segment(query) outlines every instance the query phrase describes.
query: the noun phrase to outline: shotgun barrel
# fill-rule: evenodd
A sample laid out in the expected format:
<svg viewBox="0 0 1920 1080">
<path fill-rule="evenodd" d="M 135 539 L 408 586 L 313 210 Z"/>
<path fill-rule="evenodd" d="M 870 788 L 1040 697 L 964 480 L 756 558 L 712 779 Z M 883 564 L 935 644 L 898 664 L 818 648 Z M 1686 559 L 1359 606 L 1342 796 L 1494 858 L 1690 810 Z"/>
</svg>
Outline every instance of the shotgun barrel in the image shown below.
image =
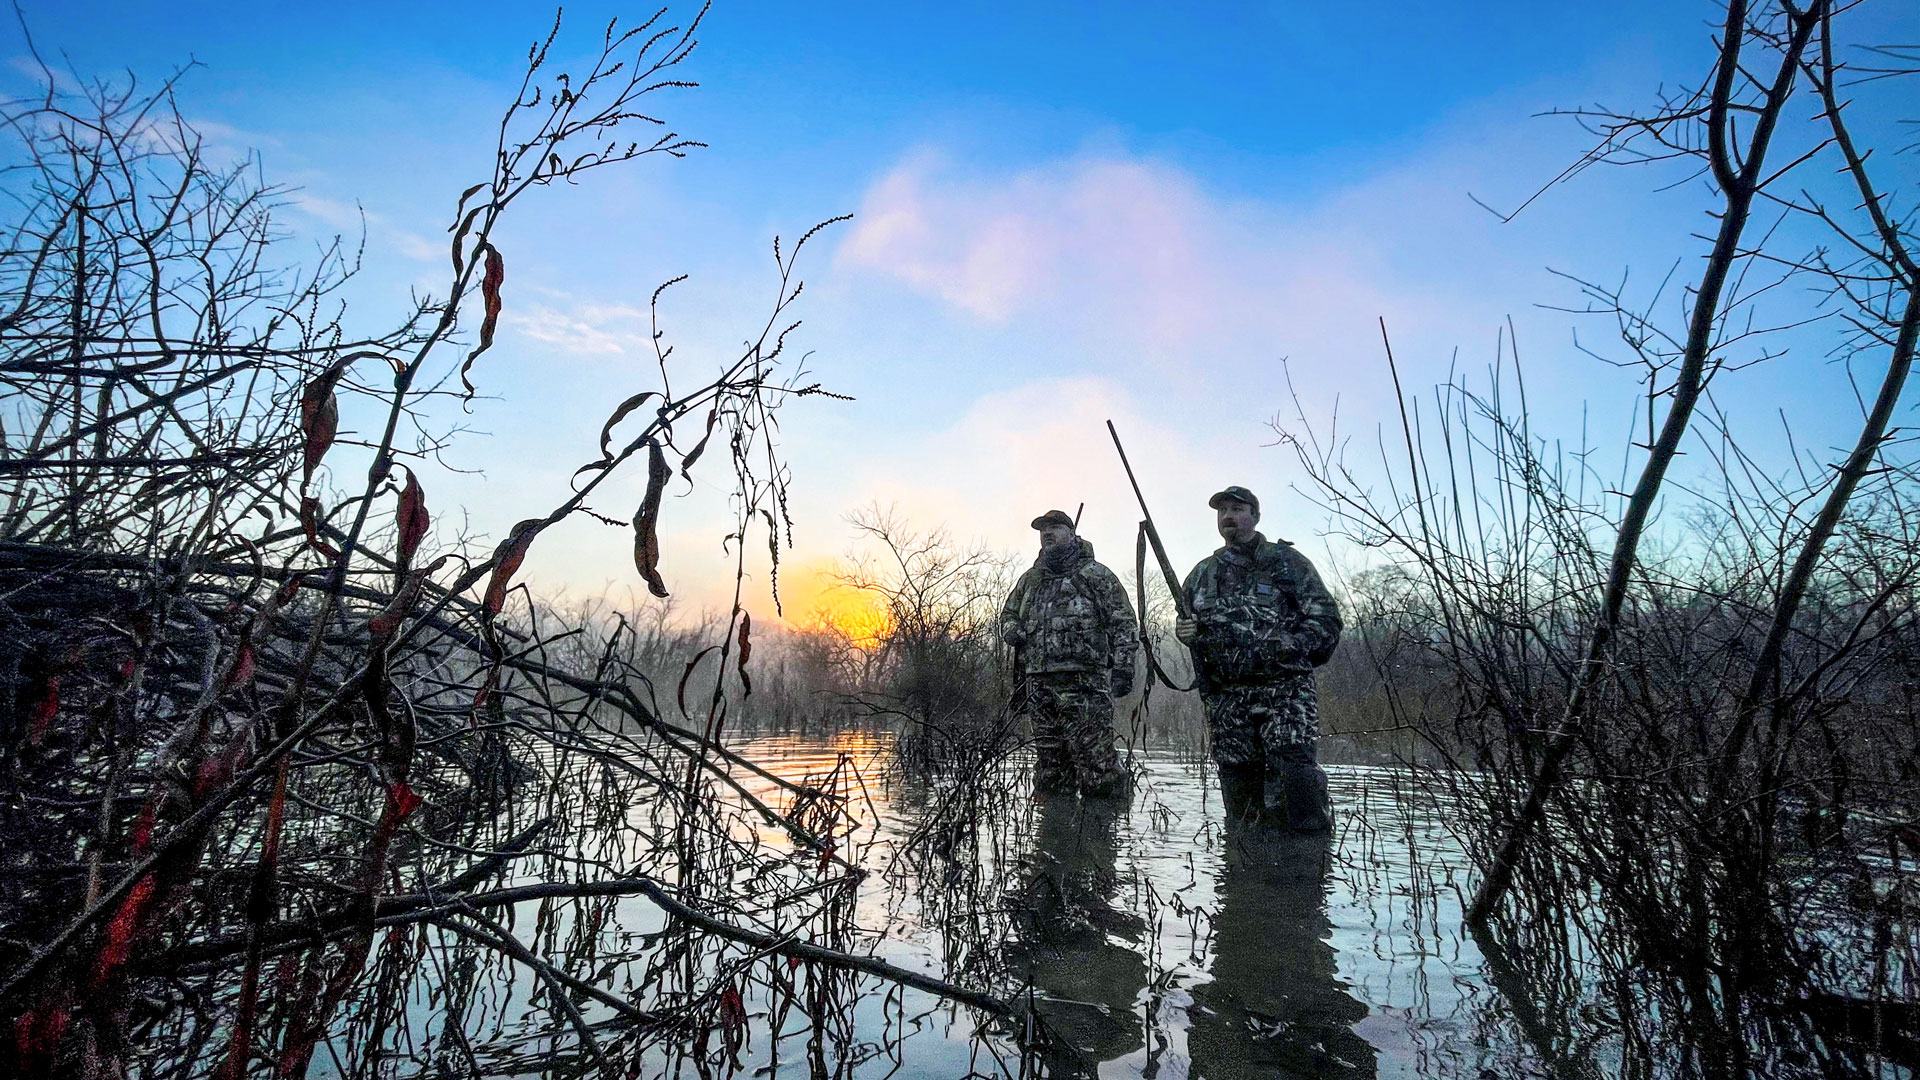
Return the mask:
<svg viewBox="0 0 1920 1080">
<path fill-rule="evenodd" d="M 1108 419 L 1106 424 L 1130 483 L 1138 501 L 1143 515 L 1142 525 L 1155 556 L 1162 571 L 1179 616 L 1183 618 L 1191 618 L 1192 614 L 1184 594 L 1180 581 L 1167 555 L 1123 446 L 1112 421 Z"/>
</svg>

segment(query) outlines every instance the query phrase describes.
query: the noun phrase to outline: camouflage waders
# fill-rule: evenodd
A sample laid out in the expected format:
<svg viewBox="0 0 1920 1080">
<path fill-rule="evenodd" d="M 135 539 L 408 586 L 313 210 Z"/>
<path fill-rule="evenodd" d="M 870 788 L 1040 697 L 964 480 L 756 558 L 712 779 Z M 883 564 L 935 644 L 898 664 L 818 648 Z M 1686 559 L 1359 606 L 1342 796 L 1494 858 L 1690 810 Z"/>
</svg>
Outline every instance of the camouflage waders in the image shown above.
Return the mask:
<svg viewBox="0 0 1920 1080">
<path fill-rule="evenodd" d="M 1321 831 L 1331 823 L 1324 772 L 1317 765 L 1315 743 L 1319 735 L 1317 701 L 1312 673 L 1283 676 L 1268 683 L 1223 687 L 1202 695 L 1212 735 L 1212 756 L 1220 771 L 1223 795 L 1233 816 L 1264 810 L 1283 816 L 1290 828 L 1305 832 Z"/>
<path fill-rule="evenodd" d="M 1001 636 L 1016 649 L 1014 710 L 1030 718 L 1036 752 L 1036 789 L 1076 791 L 1087 796 L 1121 795 L 1128 789 L 1114 746 L 1113 697 L 1127 693 L 1133 681 L 1138 629 L 1124 587 L 1109 569 L 1095 561 L 1091 544 L 1076 537 L 1071 549 L 1052 557 L 1044 555 L 1021 577 L 1004 604 L 1000 619 Z"/>
<path fill-rule="evenodd" d="M 1337 607 L 1308 559 L 1285 542 L 1273 543 L 1256 534 L 1252 545 L 1223 548 L 1196 566 L 1183 585 L 1197 625 L 1192 648 L 1198 685 L 1206 709 L 1215 758 L 1229 804 L 1248 805 L 1284 819 L 1296 832 L 1322 831 L 1330 825 L 1325 775 L 1315 761 L 1315 743 L 1320 734 L 1313 669 L 1331 656 L 1342 629 Z"/>
<path fill-rule="evenodd" d="M 1119 795 L 1125 791 L 1126 777 L 1114 746 L 1113 707 L 1106 672 L 1059 672 L 1026 675 L 1024 711 L 1031 717 L 1034 731 L 1036 791 L 1078 792 L 1087 796 Z"/>
<path fill-rule="evenodd" d="M 1284 676 L 1267 683 L 1235 685 L 1214 689 L 1202 696 L 1212 733 L 1212 757 L 1222 769 L 1258 769 L 1265 757 L 1277 755 L 1289 747 L 1305 745 L 1310 749 L 1319 735 L 1317 701 L 1312 673 Z"/>
</svg>

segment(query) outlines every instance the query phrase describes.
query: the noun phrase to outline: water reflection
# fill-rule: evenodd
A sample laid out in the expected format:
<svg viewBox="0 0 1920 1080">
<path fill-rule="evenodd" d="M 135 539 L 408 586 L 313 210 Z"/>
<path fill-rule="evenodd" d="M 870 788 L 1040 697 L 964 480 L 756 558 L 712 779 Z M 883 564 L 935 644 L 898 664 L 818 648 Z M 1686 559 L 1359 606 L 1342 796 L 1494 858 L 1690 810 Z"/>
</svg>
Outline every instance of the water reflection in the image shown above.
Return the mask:
<svg viewBox="0 0 1920 1080">
<path fill-rule="evenodd" d="M 737 1076 L 826 1076 L 856 1080 L 1073 1077 L 1154 1080 L 1273 1078 L 1693 1078 L 1718 1075 L 1912 1077 L 1919 1026 L 1909 1004 L 1870 1013 L 1834 994 L 1792 1003 L 1746 1071 L 1710 1072 L 1683 1002 L 1612 952 L 1635 943 L 1608 934 L 1608 913 L 1572 889 L 1558 895 L 1567 913 L 1506 930 L 1503 943 L 1464 931 L 1460 910 L 1469 861 L 1454 835 L 1466 809 L 1443 790 L 1404 768 L 1330 767 L 1341 818 L 1337 837 L 1300 837 L 1222 810 L 1222 800 L 1247 808 L 1189 756 L 1145 751 L 1136 763 L 1141 789 L 1130 805 L 1029 795 L 1030 763 L 1017 758 L 967 774 L 918 777 L 891 769 L 884 740 L 851 736 L 840 739 L 761 739 L 745 749 L 769 772 L 837 797 L 808 822 L 858 869 L 840 880 L 859 891 L 844 923 L 852 949 L 959 984 L 1032 1000 L 1046 1039 L 918 990 L 775 962 L 742 981 L 746 1039 Z M 459 944 L 441 956 L 422 1001 L 421 1032 L 439 1036 L 425 1052 L 455 1075 L 554 1075 L 589 1067 L 548 1014 L 522 1006 L 540 987 L 526 971 L 464 968 Z M 637 899 L 607 910 L 613 945 L 648 963 L 662 962 L 650 946 L 666 920 Z M 580 949 L 583 908 L 525 908 L 515 924 L 534 928 L 542 956 Z M 635 1065 L 634 1076 L 694 1080 L 698 1069 L 679 1051 Z M 762 774 L 741 772 L 741 785 L 792 813 L 806 808 Z M 745 812 L 732 824 L 746 836 L 769 827 Z M 1910 986 L 1905 968 L 1879 976 L 1886 985 Z M 617 1028 L 604 1027 L 603 1046 L 624 1051 Z M 767 831 L 770 848 L 787 842 L 783 832 Z M 608 1019 L 588 1002 L 589 1020 Z"/>
<path fill-rule="evenodd" d="M 872 1080 L 942 1080 L 962 1076 L 1237 1080 L 1270 1077 L 1544 1077 L 1590 1054 L 1543 1053 L 1488 978 L 1480 952 L 1461 928 L 1456 884 L 1467 860 L 1446 829 L 1454 808 L 1404 770 L 1355 767 L 1329 769 L 1343 814 L 1337 838 L 1296 836 L 1224 810 L 1212 773 L 1185 755 L 1148 751 L 1140 757 L 1141 789 L 1130 805 L 1030 795 L 1028 762 L 1016 758 L 991 775 L 933 781 L 890 774 L 873 748 L 761 740 L 755 758 L 780 775 L 816 783 L 826 770 L 866 779 L 843 790 L 862 813 L 841 851 L 868 870 L 856 916 L 883 958 L 962 984 L 1030 997 L 1049 1038 L 1023 1049 L 1014 1033 L 916 991 L 880 993 L 874 983 L 855 1005 L 854 1029 L 887 1050 L 845 1065 L 845 1075 Z"/>
<path fill-rule="evenodd" d="M 1135 1008 L 1147 983 L 1147 966 L 1141 948 L 1144 920 L 1115 901 L 1121 893 L 1117 835 L 1127 809 L 1122 800 L 1046 795 L 1038 799 L 1032 846 L 1009 898 L 1014 938 L 1010 950 L 1013 971 L 1029 980 L 1044 1033 L 1036 1050 L 1049 1077 L 1096 1076 L 1099 1063 L 1121 1057 L 1144 1045 L 1143 1024 Z"/>
<path fill-rule="evenodd" d="M 1195 988 L 1188 1043 L 1194 1077 L 1214 1080 L 1259 1077 L 1373 1078 L 1376 1074 L 1375 1048 L 1352 1029 L 1370 1013 L 1336 977 L 1336 955 L 1327 938 L 1331 929 L 1326 906 L 1326 882 L 1332 859 L 1332 837 L 1296 834 L 1230 814 L 1228 821 L 1214 917 L 1212 980 Z"/>
</svg>

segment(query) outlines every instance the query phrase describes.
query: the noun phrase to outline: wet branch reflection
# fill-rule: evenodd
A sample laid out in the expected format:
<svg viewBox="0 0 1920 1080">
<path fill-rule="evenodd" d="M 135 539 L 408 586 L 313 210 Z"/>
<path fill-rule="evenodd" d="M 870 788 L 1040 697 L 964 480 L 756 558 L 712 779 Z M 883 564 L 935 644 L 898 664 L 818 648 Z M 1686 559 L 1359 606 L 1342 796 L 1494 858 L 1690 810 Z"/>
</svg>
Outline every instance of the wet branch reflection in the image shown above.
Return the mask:
<svg viewBox="0 0 1920 1080">
<path fill-rule="evenodd" d="M 833 794 L 840 854 L 861 871 L 777 896 L 759 915 L 770 934 L 802 926 L 843 948 L 1017 1003 L 1030 1014 L 1001 1017 L 923 990 L 745 948 L 691 953 L 692 938 L 651 906 L 607 897 L 527 905 L 508 926 L 535 953 L 579 965 L 630 963 L 638 984 L 721 987 L 707 998 L 636 998 L 649 1022 L 633 1021 L 599 999 L 576 999 L 602 1055 L 650 1078 L 801 1076 L 854 1080 L 1291 1078 L 1700 1078 L 1741 1075 L 1711 1068 L 1715 1048 L 1680 986 L 1583 880 L 1524 873 L 1515 894 L 1527 904 L 1488 935 L 1471 935 L 1460 916 L 1470 857 L 1454 833 L 1472 805 L 1434 778 L 1406 768 L 1333 765 L 1329 772 L 1341 818 L 1333 837 L 1301 837 L 1223 810 L 1215 774 L 1191 755 L 1148 749 L 1135 762 L 1140 791 L 1131 802 L 1035 796 L 1022 754 L 984 754 L 935 774 L 889 771 L 885 740 L 842 736 L 834 741 L 766 737 L 749 744 L 755 758 L 800 789 Z M 355 1033 L 402 1027 L 424 1074 L 468 1077 L 601 1074 L 585 1038 L 542 1004 L 558 993 L 535 969 L 504 966 L 498 954 L 433 924 L 381 956 L 396 960 L 424 947 L 425 970 L 394 970 L 393 986 L 408 989 L 405 1010 L 369 998 Z M 1833 994 L 1783 1000 L 1752 1052 L 1776 1077 L 1912 1076 L 1912 1013 L 1866 1010 Z M 782 863 L 713 864 L 741 878 L 766 878 Z M 745 815 L 725 823 L 743 837 L 765 825 Z M 1841 935 L 1821 927 L 1822 941 L 1840 964 Z M 1899 967 L 1878 977 L 1897 986 L 1916 968 Z M 461 914 L 468 933 L 488 925 Z M 805 816 L 798 797 L 781 808 Z"/>
</svg>

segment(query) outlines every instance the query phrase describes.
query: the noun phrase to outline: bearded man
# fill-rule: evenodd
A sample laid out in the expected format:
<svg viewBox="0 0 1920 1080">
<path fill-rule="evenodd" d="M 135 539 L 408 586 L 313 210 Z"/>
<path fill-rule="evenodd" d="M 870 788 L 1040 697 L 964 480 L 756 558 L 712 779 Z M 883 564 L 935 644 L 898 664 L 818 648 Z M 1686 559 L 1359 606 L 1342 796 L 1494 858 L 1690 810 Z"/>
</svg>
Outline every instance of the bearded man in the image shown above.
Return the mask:
<svg viewBox="0 0 1920 1080">
<path fill-rule="evenodd" d="M 1331 658 L 1343 627 L 1338 608 L 1310 561 L 1285 540 L 1269 541 L 1256 528 L 1260 515 L 1258 499 L 1244 487 L 1229 486 L 1209 499 L 1224 546 L 1196 566 L 1182 585 L 1192 616 L 1176 622 L 1176 637 L 1189 647 L 1212 738 L 1212 755 L 1219 768 L 1223 793 L 1232 812 L 1261 811 L 1297 832 L 1323 832 L 1331 827 L 1325 774 L 1316 761 L 1316 742 L 1320 734 L 1314 669 Z"/>
<path fill-rule="evenodd" d="M 1131 692 L 1135 673 L 1136 622 L 1124 587 L 1112 571 L 1094 560 L 1092 545 L 1077 535 L 1074 519 L 1053 509 L 1030 523 L 1040 535 L 1040 555 L 1009 594 L 1000 616 L 1001 636 L 1016 650 L 1016 708 L 1031 719 L 1036 753 L 1036 790 L 1077 792 L 1084 797 L 1122 796 L 1128 791 L 1128 779 L 1114 747 L 1113 700 Z"/>
</svg>

